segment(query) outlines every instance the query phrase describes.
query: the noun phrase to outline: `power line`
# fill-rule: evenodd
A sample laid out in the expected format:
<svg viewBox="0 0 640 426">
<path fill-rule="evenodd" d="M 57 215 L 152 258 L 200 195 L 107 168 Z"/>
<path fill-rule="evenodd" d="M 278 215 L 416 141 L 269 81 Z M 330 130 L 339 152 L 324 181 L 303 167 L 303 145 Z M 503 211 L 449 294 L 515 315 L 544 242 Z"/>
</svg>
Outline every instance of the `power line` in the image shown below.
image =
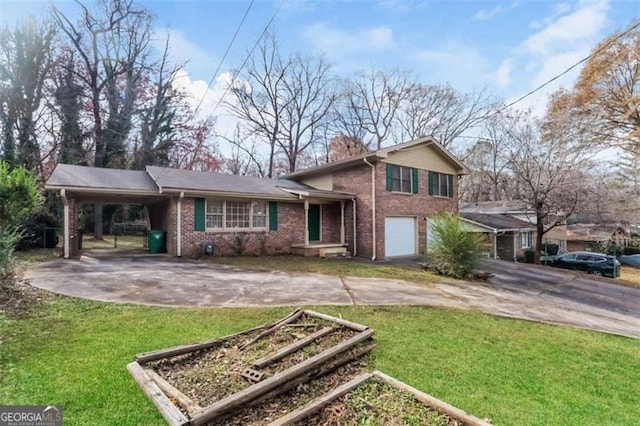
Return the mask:
<svg viewBox="0 0 640 426">
<path fill-rule="evenodd" d="M 223 55 L 216 68 L 212 77 L 207 86 L 205 91 L 200 100 L 194 111 L 194 116 L 201 106 L 206 96 L 210 89 L 210 87 L 214 82 L 220 70 L 222 65 L 228 54 L 240 31 L 240 30 L 246 19 L 253 5 L 255 0 L 251 0 L 244 14 L 235 31 L 233 36 L 228 45 Z"/>
<path fill-rule="evenodd" d="M 559 74 L 548 80 L 534 89 L 528 92 L 519 98 L 504 106 L 486 118 L 490 118 L 500 113 L 525 99 L 571 71 L 588 60 L 596 54 L 607 48 L 620 39 L 632 31 L 640 26 L 640 20 L 629 26 L 626 30 L 615 37 L 608 42 L 568 68 Z"/>
<path fill-rule="evenodd" d="M 242 63 L 235 73 L 236 75 L 239 74 L 253 54 L 258 45 L 269 29 L 283 5 L 284 4 L 284 0 L 279 3 L 279 5 L 259 36 Z M 227 85 L 222 95 L 207 117 L 204 121 L 206 123 L 211 117 L 216 110 L 220 105 L 222 101 L 228 92 L 231 85 Z"/>
</svg>

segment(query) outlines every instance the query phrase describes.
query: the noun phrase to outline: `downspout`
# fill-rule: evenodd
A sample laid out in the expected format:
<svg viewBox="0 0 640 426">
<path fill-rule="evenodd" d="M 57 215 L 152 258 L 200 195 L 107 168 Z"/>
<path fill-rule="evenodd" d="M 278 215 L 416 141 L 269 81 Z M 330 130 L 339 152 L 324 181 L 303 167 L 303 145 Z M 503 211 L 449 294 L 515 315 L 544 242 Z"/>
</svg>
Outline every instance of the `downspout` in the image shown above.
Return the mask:
<svg viewBox="0 0 640 426">
<path fill-rule="evenodd" d="M 357 235 L 356 218 L 356 197 L 354 197 L 353 199 L 352 197 L 353 218 L 353 256 L 356 257 L 357 255 L 357 246 L 356 239 Z"/>
<path fill-rule="evenodd" d="M 180 192 L 177 202 L 177 213 L 176 224 L 177 228 L 176 239 L 177 244 L 176 251 L 176 256 L 181 258 L 182 234 L 181 230 L 182 222 L 182 201 L 184 197 L 184 192 Z"/>
<path fill-rule="evenodd" d="M 375 166 L 366 159 L 368 158 L 364 158 L 364 162 L 371 167 L 371 193 L 372 217 L 372 256 L 371 260 L 376 261 L 376 210 L 375 185 L 375 176 L 376 178 L 375 170 Z"/>
<path fill-rule="evenodd" d="M 64 253 L 63 255 L 65 259 L 69 259 L 70 255 L 70 231 L 69 227 L 70 223 L 69 212 L 69 205 L 65 189 L 61 189 L 60 194 L 63 204 L 64 208 L 63 209 L 64 243 Z"/>
</svg>

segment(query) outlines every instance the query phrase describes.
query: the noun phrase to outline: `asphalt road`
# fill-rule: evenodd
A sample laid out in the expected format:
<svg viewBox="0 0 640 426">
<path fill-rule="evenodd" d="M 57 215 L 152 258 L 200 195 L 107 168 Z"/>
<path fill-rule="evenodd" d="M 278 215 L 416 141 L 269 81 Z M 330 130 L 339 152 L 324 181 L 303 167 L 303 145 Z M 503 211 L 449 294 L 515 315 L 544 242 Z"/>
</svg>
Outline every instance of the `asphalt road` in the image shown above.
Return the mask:
<svg viewBox="0 0 640 426">
<path fill-rule="evenodd" d="M 495 260 L 484 260 L 481 268 L 494 274 L 490 281 L 493 286 L 500 289 L 521 292 L 529 292 L 547 297 L 562 299 L 609 311 L 640 318 L 640 289 L 626 287 L 615 283 L 615 279 L 607 278 L 594 278 L 584 273 L 548 267 Z"/>
</svg>

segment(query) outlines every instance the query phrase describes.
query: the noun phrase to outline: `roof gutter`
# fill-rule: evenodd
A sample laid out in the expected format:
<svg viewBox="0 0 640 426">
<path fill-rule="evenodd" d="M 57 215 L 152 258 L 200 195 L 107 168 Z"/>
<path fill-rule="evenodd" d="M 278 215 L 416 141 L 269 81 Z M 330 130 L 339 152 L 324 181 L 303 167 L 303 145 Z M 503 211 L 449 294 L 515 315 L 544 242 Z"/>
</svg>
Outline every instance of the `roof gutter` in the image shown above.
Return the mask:
<svg viewBox="0 0 640 426">
<path fill-rule="evenodd" d="M 371 190 L 372 222 L 372 256 L 371 260 L 375 261 L 376 259 L 376 222 L 376 210 L 375 183 L 376 179 L 375 166 L 365 157 L 363 162 L 371 167 Z"/>
</svg>

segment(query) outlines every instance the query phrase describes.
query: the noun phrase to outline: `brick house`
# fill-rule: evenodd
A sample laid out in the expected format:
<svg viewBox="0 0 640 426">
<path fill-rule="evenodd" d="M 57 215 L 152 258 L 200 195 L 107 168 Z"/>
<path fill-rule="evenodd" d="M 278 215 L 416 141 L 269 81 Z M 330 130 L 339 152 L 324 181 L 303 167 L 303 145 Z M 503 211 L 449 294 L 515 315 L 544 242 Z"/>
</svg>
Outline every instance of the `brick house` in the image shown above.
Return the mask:
<svg viewBox="0 0 640 426">
<path fill-rule="evenodd" d="M 215 252 L 220 255 L 293 253 L 322 256 L 349 252 L 353 255 L 374 259 L 423 253 L 426 246 L 426 220 L 431 215 L 443 212 L 456 212 L 458 204 L 458 180 L 467 170 L 461 162 L 430 136 L 332 163 L 295 172 L 278 179 L 272 179 L 191 171 L 149 166 L 143 171 L 106 169 L 59 164 L 44 187 L 60 194 L 64 207 L 64 257 L 75 257 L 80 253 L 77 246 L 78 224 L 78 205 L 84 203 L 125 204 L 141 204 L 147 206 L 151 228 L 166 231 L 167 252 L 176 256 L 191 256 L 201 252 L 205 243 L 213 243 Z"/>
</svg>

